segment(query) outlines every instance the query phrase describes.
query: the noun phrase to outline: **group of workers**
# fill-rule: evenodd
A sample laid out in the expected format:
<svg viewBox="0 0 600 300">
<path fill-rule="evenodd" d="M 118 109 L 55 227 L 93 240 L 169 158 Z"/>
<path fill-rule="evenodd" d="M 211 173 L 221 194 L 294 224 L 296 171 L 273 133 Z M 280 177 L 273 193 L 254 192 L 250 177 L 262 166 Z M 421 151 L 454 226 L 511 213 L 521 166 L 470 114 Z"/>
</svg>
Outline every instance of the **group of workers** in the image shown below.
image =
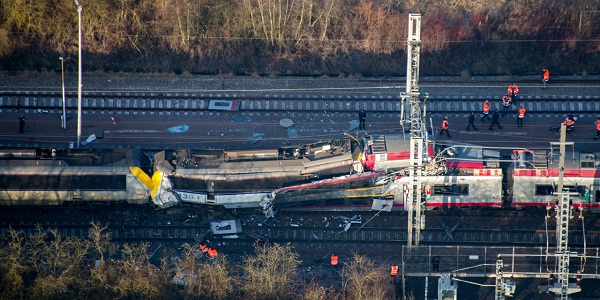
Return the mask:
<svg viewBox="0 0 600 300">
<path fill-rule="evenodd" d="M 495 125 L 499 129 L 503 128 L 500 124 L 500 113 L 498 109 L 491 111 L 489 100 L 485 100 L 482 107 L 482 116 L 480 120 L 482 122 L 491 120 L 491 123 L 488 129 L 493 130 Z M 516 99 L 519 92 L 519 88 L 515 83 L 508 85 L 507 94 L 502 97 L 502 104 L 503 108 L 502 117 L 506 117 L 508 115 L 511 106 L 516 104 Z M 449 130 L 449 121 L 447 116 L 441 121 L 441 128 L 439 135 L 441 136 L 445 133 L 448 138 L 451 138 Z M 523 106 L 519 106 L 517 117 L 517 127 L 523 127 L 526 110 Z M 574 127 L 576 119 L 573 115 L 565 115 L 564 123 L 567 127 L 567 131 L 570 132 Z M 467 131 L 471 129 L 478 130 L 474 123 L 475 123 L 475 113 L 471 112 L 468 118 Z M 543 71 L 542 79 L 545 88 L 549 80 L 549 71 L 545 68 Z M 593 138 L 597 141 L 600 137 L 600 118 L 594 122 L 597 130 L 596 136 Z"/>
<path fill-rule="evenodd" d="M 209 241 L 207 240 L 206 240 L 200 243 L 200 249 L 203 254 L 210 259 L 215 259 L 218 255 L 218 254 L 217 250 L 209 245 Z"/>
<path fill-rule="evenodd" d="M 499 121 L 501 116 L 499 110 L 495 109 L 492 113 L 489 100 L 485 100 L 483 104 L 481 122 L 492 120 L 488 129 L 492 131 L 495 125 L 499 129 L 503 128 Z M 519 89 L 516 84 L 510 84 L 507 91 L 508 93 L 502 97 L 503 112 L 502 117 L 507 116 L 511 105 L 514 105 Z M 449 123 L 447 115 L 442 121 L 441 128 L 439 135 L 446 133 L 447 137 L 451 138 L 449 131 Z M 525 116 L 526 110 L 523 106 L 520 106 L 518 111 L 517 120 L 517 127 L 522 127 Z M 471 112 L 469 116 L 466 130 L 470 132 L 471 126 L 474 130 L 478 130 L 475 124 L 475 113 Z"/>
</svg>

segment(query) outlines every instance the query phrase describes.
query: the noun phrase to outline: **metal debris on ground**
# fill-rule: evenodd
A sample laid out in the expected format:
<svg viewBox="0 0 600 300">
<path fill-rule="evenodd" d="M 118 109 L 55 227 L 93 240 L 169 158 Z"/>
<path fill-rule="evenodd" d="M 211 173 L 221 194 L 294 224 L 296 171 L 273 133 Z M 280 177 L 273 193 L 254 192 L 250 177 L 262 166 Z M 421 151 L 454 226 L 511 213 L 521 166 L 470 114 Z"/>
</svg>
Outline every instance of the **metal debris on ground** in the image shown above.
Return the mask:
<svg viewBox="0 0 600 300">
<path fill-rule="evenodd" d="M 92 134 L 84 141 L 80 143 L 85 146 L 86 145 L 96 140 L 97 139 L 95 134 Z"/>
<path fill-rule="evenodd" d="M 293 126 L 289 127 L 287 129 L 288 134 L 288 138 L 297 138 L 298 136 L 297 129 Z"/>
<path fill-rule="evenodd" d="M 349 127 L 349 131 L 353 131 L 359 129 L 359 121 L 357 120 L 352 120 Z"/>
<path fill-rule="evenodd" d="M 265 134 L 263 133 L 253 133 L 252 135 L 252 139 L 251 143 L 253 144 L 257 142 L 263 138 L 264 138 Z"/>
<path fill-rule="evenodd" d="M 251 118 L 250 117 L 237 114 L 233 114 L 230 119 L 232 122 L 249 123 L 251 122 Z"/>
<path fill-rule="evenodd" d="M 225 220 L 223 221 L 215 222 L 211 222 L 210 224 L 211 230 L 213 235 L 225 234 L 229 235 L 238 233 L 242 233 L 242 229 L 240 220 Z"/>
<path fill-rule="evenodd" d="M 171 127 L 166 130 L 171 134 L 175 134 L 185 132 L 189 130 L 189 126 L 185 124 L 182 124 L 182 125 Z"/>
<path fill-rule="evenodd" d="M 344 230 L 340 232 L 339 233 L 348 231 L 350 228 L 352 224 L 360 224 L 362 223 L 362 219 L 360 215 L 355 215 L 351 218 L 343 216 L 338 216 L 334 217 L 334 219 L 342 221 L 344 224 Z"/>
</svg>

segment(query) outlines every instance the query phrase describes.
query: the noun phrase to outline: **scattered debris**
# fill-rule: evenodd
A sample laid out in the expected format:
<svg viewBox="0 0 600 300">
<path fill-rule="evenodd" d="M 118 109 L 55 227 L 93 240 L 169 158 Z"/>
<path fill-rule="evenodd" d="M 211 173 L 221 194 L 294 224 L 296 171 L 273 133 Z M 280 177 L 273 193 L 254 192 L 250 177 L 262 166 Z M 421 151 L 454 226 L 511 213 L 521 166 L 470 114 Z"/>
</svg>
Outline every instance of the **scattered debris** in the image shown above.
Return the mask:
<svg viewBox="0 0 600 300">
<path fill-rule="evenodd" d="M 280 125 L 287 128 L 292 127 L 294 124 L 293 120 L 286 118 L 280 120 Z"/>
<path fill-rule="evenodd" d="M 47 110 L 38 109 L 38 111 L 37 109 L 38 113 L 44 113 L 48 114 L 50 112 Z"/>
<path fill-rule="evenodd" d="M 287 129 L 288 134 L 288 138 L 297 138 L 298 136 L 297 129 L 293 126 L 289 127 Z"/>
<path fill-rule="evenodd" d="M 263 133 L 253 133 L 252 135 L 252 139 L 251 143 L 254 144 L 263 138 L 264 138 L 265 134 Z"/>
<path fill-rule="evenodd" d="M 250 117 L 236 114 L 235 114 L 231 116 L 230 120 L 233 122 L 250 123 L 251 121 Z"/>
<path fill-rule="evenodd" d="M 85 146 L 86 145 L 96 140 L 97 139 L 95 134 L 92 134 L 84 141 L 80 143 Z"/>
<path fill-rule="evenodd" d="M 185 132 L 189 130 L 189 126 L 185 124 L 177 126 L 175 126 L 167 129 L 167 131 L 171 134 L 175 134 Z"/>
<path fill-rule="evenodd" d="M 111 119 L 114 125 L 115 125 L 121 122 L 121 119 L 117 117 L 111 117 Z"/>
<path fill-rule="evenodd" d="M 353 131 L 358 129 L 360 125 L 358 120 L 352 120 L 349 127 L 349 131 Z"/>
<path fill-rule="evenodd" d="M 212 233 L 215 235 L 230 235 L 240 233 L 242 232 L 242 229 L 240 220 L 225 220 L 223 221 L 215 222 L 211 222 L 210 224 Z"/>
<path fill-rule="evenodd" d="M 344 230 L 340 232 L 338 232 L 338 234 L 349 230 L 352 224 L 360 224 L 362 223 L 362 219 L 360 215 L 355 215 L 351 218 L 343 216 L 338 216 L 334 217 L 334 219 L 343 221 L 344 223 Z"/>
</svg>

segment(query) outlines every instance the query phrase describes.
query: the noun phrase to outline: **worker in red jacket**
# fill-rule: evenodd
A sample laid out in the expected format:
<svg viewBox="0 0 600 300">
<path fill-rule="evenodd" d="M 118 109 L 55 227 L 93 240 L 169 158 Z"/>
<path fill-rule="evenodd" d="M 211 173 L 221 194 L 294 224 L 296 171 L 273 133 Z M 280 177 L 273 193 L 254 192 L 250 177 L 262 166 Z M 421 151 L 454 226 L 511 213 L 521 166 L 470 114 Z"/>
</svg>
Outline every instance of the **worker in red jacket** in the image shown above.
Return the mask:
<svg viewBox="0 0 600 300">
<path fill-rule="evenodd" d="M 444 117 L 443 121 L 441 126 L 442 128 L 439 134 L 441 136 L 445 131 L 446 133 L 448 138 L 452 138 L 451 137 L 449 133 L 449 126 L 448 117 Z"/>
<path fill-rule="evenodd" d="M 210 260 L 211 259 L 215 259 L 218 255 L 217 250 L 215 248 L 211 247 L 212 248 L 209 248 L 207 253 Z"/>
<path fill-rule="evenodd" d="M 334 253 L 331 257 L 331 266 L 333 267 L 337 266 L 339 261 L 339 257 L 336 255 Z"/>
<path fill-rule="evenodd" d="M 396 265 L 392 265 L 390 271 L 390 275 L 391 277 L 395 277 L 397 276 L 399 267 Z"/>
<path fill-rule="evenodd" d="M 543 87 L 546 88 L 549 80 L 550 78 L 550 73 L 548 69 L 544 68 L 543 70 L 542 77 Z"/>
<path fill-rule="evenodd" d="M 481 119 L 482 123 L 484 120 L 485 119 L 490 120 L 490 109 L 489 100 L 485 100 L 485 102 L 483 104 L 483 112 L 482 110 L 483 115 Z"/>
<path fill-rule="evenodd" d="M 516 100 L 516 97 L 519 91 L 519 87 L 515 84 L 513 83 L 508 86 L 507 92 L 508 94 L 511 98 L 513 102 L 513 105 Z"/>
<path fill-rule="evenodd" d="M 594 139 L 597 140 L 599 139 L 600 135 L 600 116 L 595 122 L 594 124 L 596 125 L 597 133 Z"/>
<path fill-rule="evenodd" d="M 512 104 L 512 96 L 508 95 L 504 95 L 502 98 L 503 110 L 502 117 L 505 117 L 507 114 Z"/>
</svg>

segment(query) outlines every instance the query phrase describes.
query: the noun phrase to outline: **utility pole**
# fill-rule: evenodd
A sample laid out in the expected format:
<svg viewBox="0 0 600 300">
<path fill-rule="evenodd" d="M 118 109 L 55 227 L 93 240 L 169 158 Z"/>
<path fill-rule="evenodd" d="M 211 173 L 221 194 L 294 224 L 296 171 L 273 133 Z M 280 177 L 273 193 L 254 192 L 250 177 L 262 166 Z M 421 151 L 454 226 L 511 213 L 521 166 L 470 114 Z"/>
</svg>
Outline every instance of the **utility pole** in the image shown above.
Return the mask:
<svg viewBox="0 0 600 300">
<path fill-rule="evenodd" d="M 62 84 L 62 108 L 63 110 L 61 120 L 61 127 L 65 130 L 67 129 L 66 122 L 66 103 L 65 90 L 64 71 L 64 59 L 63 57 L 59 57 L 59 58 L 61 62 Z"/>
<path fill-rule="evenodd" d="M 410 131 L 410 175 L 411 181 L 408 193 L 407 205 L 408 207 L 408 226 L 407 243 L 409 248 L 413 246 L 419 246 L 420 236 L 420 231 L 424 226 L 424 217 L 421 210 L 424 205 L 421 192 L 422 188 L 421 180 L 423 165 L 423 147 L 424 143 L 423 132 L 423 120 L 424 116 L 422 112 L 421 105 L 419 87 L 419 72 L 421 40 L 420 41 L 421 18 L 421 14 L 409 14 L 407 45 L 407 64 L 406 87 L 405 93 L 401 95 L 402 101 L 402 111 L 401 118 L 404 118 L 405 105 L 409 104 L 411 106 L 405 110 L 409 111 Z"/>
<path fill-rule="evenodd" d="M 74 0 L 77 6 L 78 16 L 78 92 L 77 111 L 78 109 L 77 117 L 78 115 L 77 124 L 77 148 L 81 147 L 80 146 L 82 130 L 82 115 L 81 117 L 82 111 L 82 27 L 81 23 L 82 5 L 80 5 L 79 0 Z"/>
</svg>

